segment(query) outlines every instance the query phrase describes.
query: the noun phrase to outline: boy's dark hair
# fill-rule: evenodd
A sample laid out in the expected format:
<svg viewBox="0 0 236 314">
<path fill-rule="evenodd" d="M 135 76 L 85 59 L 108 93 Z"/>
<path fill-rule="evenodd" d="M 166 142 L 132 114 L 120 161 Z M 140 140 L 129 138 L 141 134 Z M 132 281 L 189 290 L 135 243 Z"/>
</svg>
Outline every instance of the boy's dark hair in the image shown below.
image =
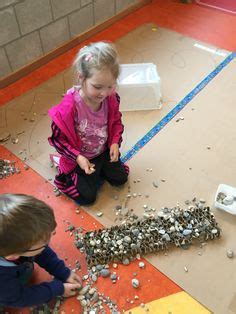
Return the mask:
<svg viewBox="0 0 236 314">
<path fill-rule="evenodd" d="M 0 256 L 4 257 L 16 253 L 20 253 L 26 251 L 38 242 L 43 241 L 48 241 L 56 226 L 56 223 L 53 211 L 47 204 L 40 200 L 39 200 L 32 196 L 21 194 L 1 194 L 0 197 Z"/>
</svg>

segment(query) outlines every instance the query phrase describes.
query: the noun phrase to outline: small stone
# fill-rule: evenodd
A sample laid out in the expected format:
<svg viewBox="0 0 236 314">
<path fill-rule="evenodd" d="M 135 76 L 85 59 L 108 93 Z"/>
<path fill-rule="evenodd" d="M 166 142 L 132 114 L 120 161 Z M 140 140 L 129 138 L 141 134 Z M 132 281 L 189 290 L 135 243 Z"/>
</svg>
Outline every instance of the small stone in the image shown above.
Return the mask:
<svg viewBox="0 0 236 314">
<path fill-rule="evenodd" d="M 19 140 L 18 138 L 12 138 L 11 140 L 13 144 L 18 144 Z"/>
<path fill-rule="evenodd" d="M 136 278 L 134 278 L 130 281 L 132 282 L 132 286 L 135 288 L 138 288 L 140 284 L 138 279 Z"/>
<path fill-rule="evenodd" d="M 94 273 L 91 277 L 92 281 L 95 282 L 97 281 L 97 275 L 95 274 Z"/>
<path fill-rule="evenodd" d="M 103 212 L 97 212 L 96 216 L 97 214 L 97 217 L 99 217 L 103 216 Z"/>
<path fill-rule="evenodd" d="M 25 163 L 24 168 L 25 170 L 29 170 L 29 166 L 26 164 Z"/>
<path fill-rule="evenodd" d="M 117 280 L 117 274 L 116 273 L 112 273 L 110 276 L 110 277 L 112 281 Z"/>
<path fill-rule="evenodd" d="M 103 269 L 103 266 L 99 264 L 97 266 L 96 264 L 96 268 L 99 272 L 100 271 Z"/>
<path fill-rule="evenodd" d="M 104 278 L 108 277 L 110 274 L 110 270 L 108 269 L 102 269 L 100 272 L 101 276 Z"/>
<path fill-rule="evenodd" d="M 82 248 L 84 244 L 84 242 L 80 240 L 79 240 L 75 242 L 75 246 L 78 248 Z"/>
<path fill-rule="evenodd" d="M 73 225 L 69 225 L 66 229 L 65 231 L 70 231 L 70 232 L 74 230 L 75 228 Z"/>
<path fill-rule="evenodd" d="M 131 243 L 132 240 L 131 239 L 129 236 L 125 236 L 124 239 L 125 242 L 127 243 Z"/>
<path fill-rule="evenodd" d="M 79 291 L 79 295 L 82 296 L 84 296 L 87 292 L 88 294 L 89 289 L 90 291 L 90 287 L 91 286 L 87 285 L 85 286 Z"/>
<path fill-rule="evenodd" d="M 138 266 L 139 264 L 139 268 L 143 268 L 142 269 L 145 267 L 145 263 L 143 262 L 139 262 Z"/>
<path fill-rule="evenodd" d="M 188 272 L 188 268 L 185 266 L 184 268 L 185 272 Z"/>
<path fill-rule="evenodd" d="M 158 188 L 159 187 L 157 182 L 155 181 L 152 182 L 153 187 Z"/>
<path fill-rule="evenodd" d="M 86 307 L 87 305 L 87 301 L 84 299 L 80 301 L 80 303 L 82 307 Z"/>
<path fill-rule="evenodd" d="M 200 200 L 199 198 L 199 202 L 204 204 L 205 203 L 207 202 L 205 200 L 201 198 Z"/>
<path fill-rule="evenodd" d="M 226 196 L 223 200 L 223 204 L 226 205 L 231 205 L 234 201 L 234 196 L 230 195 Z"/>
<path fill-rule="evenodd" d="M 91 288 L 88 293 L 91 295 L 93 295 L 96 291 L 96 289 L 95 288 Z"/>
<path fill-rule="evenodd" d="M 58 197 L 62 194 L 61 193 L 58 189 L 55 191 L 54 190 L 54 194 L 57 198 Z"/>
<path fill-rule="evenodd" d="M 183 235 L 186 236 L 191 234 L 192 232 L 192 230 L 186 229 L 183 230 Z"/>
<path fill-rule="evenodd" d="M 227 257 L 229 258 L 233 258 L 234 257 L 234 253 L 232 249 L 228 249 L 226 253 Z"/>
<path fill-rule="evenodd" d="M 129 265 L 130 263 L 129 259 L 127 258 L 125 259 L 121 262 L 125 265 Z"/>
</svg>

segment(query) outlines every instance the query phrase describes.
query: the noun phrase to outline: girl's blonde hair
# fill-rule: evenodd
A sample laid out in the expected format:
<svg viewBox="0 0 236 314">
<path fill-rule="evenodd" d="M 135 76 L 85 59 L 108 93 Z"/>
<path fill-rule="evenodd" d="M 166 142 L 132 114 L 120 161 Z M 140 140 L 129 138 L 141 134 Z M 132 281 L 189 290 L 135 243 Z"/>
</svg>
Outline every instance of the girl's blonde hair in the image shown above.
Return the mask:
<svg viewBox="0 0 236 314">
<path fill-rule="evenodd" d="M 92 43 L 80 49 L 73 63 L 74 71 L 77 78 L 79 74 L 85 79 L 90 78 L 94 73 L 94 69 L 99 71 L 103 69 L 109 69 L 113 75 L 116 80 L 119 75 L 119 70 L 120 72 L 119 66 L 117 52 L 115 48 L 112 44 L 105 42 L 95 42 L 97 43 Z"/>
<path fill-rule="evenodd" d="M 56 223 L 53 211 L 47 204 L 40 200 L 28 195 L 20 194 L 0 194 L 0 256 L 4 257 L 15 253 L 21 253 L 29 249 L 39 241 L 43 241 L 47 242 L 50 238 L 52 233 L 56 227 Z"/>
</svg>

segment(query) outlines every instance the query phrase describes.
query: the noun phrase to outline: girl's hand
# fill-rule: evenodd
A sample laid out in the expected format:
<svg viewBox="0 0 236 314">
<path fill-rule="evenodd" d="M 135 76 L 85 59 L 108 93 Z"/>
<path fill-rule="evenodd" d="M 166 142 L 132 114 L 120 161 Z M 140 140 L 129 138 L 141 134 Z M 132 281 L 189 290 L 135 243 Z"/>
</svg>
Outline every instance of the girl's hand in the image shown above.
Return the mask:
<svg viewBox="0 0 236 314">
<path fill-rule="evenodd" d="M 119 157 L 119 145 L 115 143 L 111 145 L 110 150 L 110 162 L 117 162 Z"/>
<path fill-rule="evenodd" d="M 76 161 L 78 165 L 79 165 L 81 169 L 85 171 L 86 174 L 93 174 L 91 173 L 95 172 L 95 165 L 91 163 L 90 162 L 87 158 L 81 155 L 78 155 Z"/>
<path fill-rule="evenodd" d="M 64 292 L 63 296 L 65 297 L 69 297 L 74 296 L 77 292 L 80 287 L 81 289 L 81 284 L 77 283 L 78 284 L 68 283 L 64 283 Z"/>
<path fill-rule="evenodd" d="M 81 287 L 82 285 L 82 281 L 80 277 L 74 272 L 71 272 L 71 273 L 67 280 L 65 281 L 68 283 L 77 284 L 79 283 Z"/>
</svg>

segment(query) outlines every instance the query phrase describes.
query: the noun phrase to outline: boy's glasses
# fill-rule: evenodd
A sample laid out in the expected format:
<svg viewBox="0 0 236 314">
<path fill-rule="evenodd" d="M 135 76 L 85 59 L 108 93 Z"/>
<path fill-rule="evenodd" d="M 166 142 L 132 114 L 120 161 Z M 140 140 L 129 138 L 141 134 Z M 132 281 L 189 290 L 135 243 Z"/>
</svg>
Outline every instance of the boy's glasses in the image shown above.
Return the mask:
<svg viewBox="0 0 236 314">
<path fill-rule="evenodd" d="M 28 252 L 32 252 L 40 250 L 46 248 L 48 246 L 50 239 L 49 239 L 47 243 L 40 247 L 33 249 L 29 249 L 24 251 L 23 253 Z M 51 234 L 51 235 L 55 235 L 56 233 L 55 229 Z"/>
<path fill-rule="evenodd" d="M 32 252 L 37 251 L 41 249 L 46 248 L 47 244 L 46 244 L 42 246 L 34 249 L 30 249 L 23 251 L 26 252 Z"/>
</svg>

